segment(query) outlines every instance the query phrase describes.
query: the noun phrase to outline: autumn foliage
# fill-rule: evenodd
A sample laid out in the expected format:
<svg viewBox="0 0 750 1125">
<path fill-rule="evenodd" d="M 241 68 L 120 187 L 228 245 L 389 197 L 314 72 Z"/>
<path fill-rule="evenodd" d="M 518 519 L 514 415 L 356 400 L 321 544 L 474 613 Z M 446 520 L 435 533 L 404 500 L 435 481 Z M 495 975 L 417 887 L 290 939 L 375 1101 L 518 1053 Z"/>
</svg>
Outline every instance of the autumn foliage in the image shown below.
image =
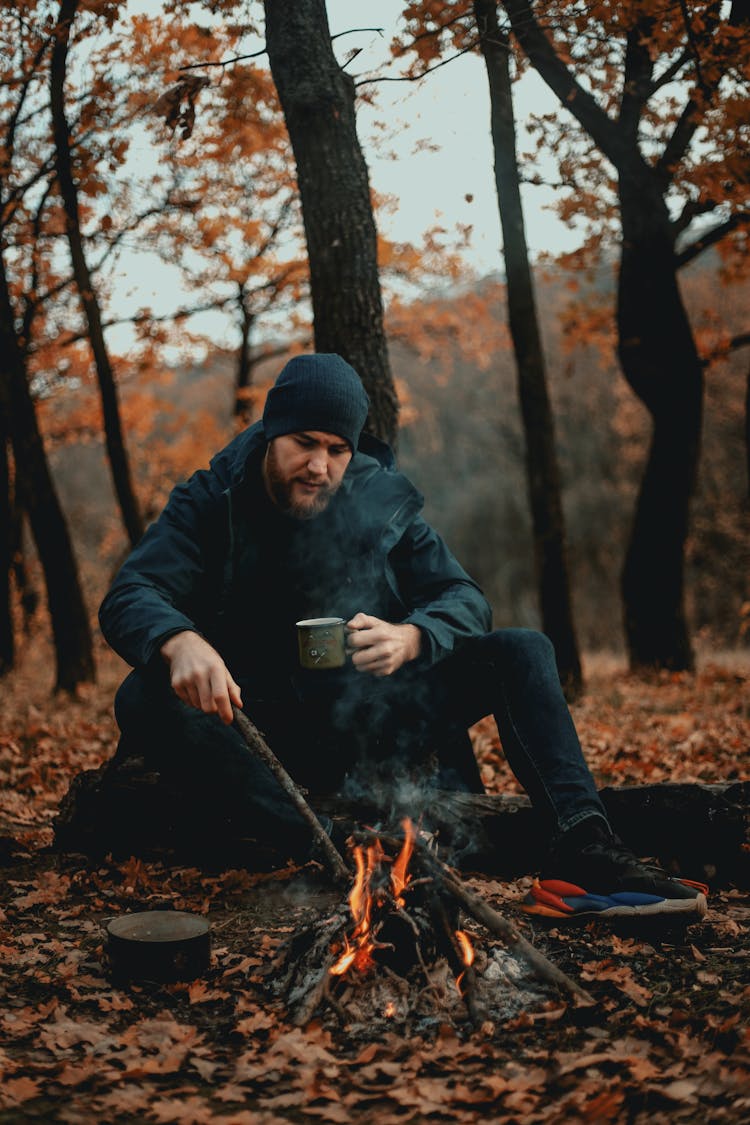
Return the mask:
<svg viewBox="0 0 750 1125">
<path fill-rule="evenodd" d="M 9 782 L 0 807 L 3 883 L 0 906 L 2 1067 L 1 1113 L 64 1121 L 115 1119 L 244 1123 L 296 1120 L 300 1115 L 329 1122 L 376 1117 L 380 1121 L 514 1121 L 537 1114 L 549 1120 L 614 1121 L 745 1120 L 750 988 L 743 948 L 747 938 L 747 893 L 723 889 L 712 894 L 710 914 L 685 934 L 584 928 L 543 930 L 519 919 L 530 937 L 596 996 L 598 1008 L 584 1020 L 557 998 L 541 996 L 519 975 L 497 979 L 506 1016 L 493 1027 L 471 1035 L 468 1025 L 434 1021 L 415 1026 L 393 1017 L 341 1028 L 332 1015 L 299 1029 L 288 1022 L 273 989 L 279 951 L 291 932 L 337 898 L 314 868 L 263 875 L 241 870 L 201 870 L 131 857 L 87 866 L 78 856 L 62 860 L 35 850 L 51 838 L 50 822 L 70 774 L 105 759 L 116 736 L 109 704 L 123 668 L 113 657 L 102 661 L 102 683 L 62 710 L 53 706 L 32 670 L 4 691 L 5 728 L 0 741 L 0 767 Z M 746 670 L 714 667 L 699 675 L 666 675 L 646 681 L 601 668 L 594 671 L 589 697 L 574 711 L 598 783 L 669 780 L 712 781 L 738 776 L 738 759 L 750 736 Z M 186 983 L 114 985 L 107 973 L 103 950 L 106 920 L 130 911 L 156 908 L 186 910 L 207 916 L 213 928 L 213 961 L 206 977 Z M 473 731 L 484 779 L 492 792 L 507 788 L 508 775 L 493 732 L 485 726 Z M 527 881 L 506 885 L 484 877 L 472 885 L 503 910 L 523 893 Z"/>
<path fill-rule="evenodd" d="M 107 336 L 137 500 L 147 520 L 157 515 L 174 480 L 187 476 L 261 409 L 265 389 L 286 354 L 313 345 L 309 269 L 294 158 L 269 65 L 257 45 L 264 26 L 260 3 L 173 0 L 133 16 L 123 0 L 24 0 L 0 10 L 0 496 L 8 611 L 1 637 L 0 828 L 0 1115 L 4 1120 L 205 1122 L 350 1121 L 742 1121 L 748 1118 L 750 984 L 745 953 L 749 912 L 746 889 L 715 888 L 707 918 L 686 932 L 545 929 L 524 931 L 597 997 L 597 1013 L 588 1018 L 509 971 L 497 981 L 502 1018 L 475 1034 L 462 1019 L 393 1017 L 344 1026 L 331 1009 L 304 1029 L 291 1026 L 275 988 L 279 952 L 290 933 L 333 901 L 318 866 L 264 873 L 199 869 L 141 855 L 91 862 L 50 852 L 53 818 L 73 776 L 110 758 L 117 740 L 111 701 L 125 669 L 91 631 L 93 611 L 127 545 L 102 455 L 104 420 L 84 303 L 95 295 Z M 637 663 L 690 664 L 692 647 L 683 610 L 683 558 L 687 558 L 689 618 L 703 643 L 739 650 L 703 669 L 636 677 L 589 661 L 590 687 L 573 711 L 598 784 L 710 783 L 747 779 L 750 595 L 744 558 L 749 540 L 741 448 L 745 424 L 744 371 L 727 357 L 747 341 L 748 32 L 742 4 L 509 0 L 498 7 L 517 77 L 535 67 L 559 99 L 559 109 L 528 122 L 534 150 L 524 162 L 527 181 L 546 180 L 552 157 L 559 217 L 582 234 L 581 247 L 540 281 L 571 538 L 579 618 L 589 647 L 617 647 L 618 572 L 653 426 L 657 455 L 666 432 L 680 470 L 665 493 L 680 526 L 657 514 L 657 532 L 673 532 L 664 588 L 652 583 L 665 540 L 646 537 L 646 579 L 634 586 L 672 608 L 667 641 L 658 652 L 632 646 Z M 476 281 L 461 256 L 469 231 L 452 232 L 449 218 L 411 242 L 376 241 L 400 410 L 402 464 L 428 495 L 429 514 L 492 595 L 499 624 L 534 624 L 530 536 L 502 280 Z M 110 917 L 157 907 L 207 915 L 214 935 L 212 965 L 203 979 L 171 985 L 113 983 L 104 954 L 104 927 Z M 390 76 L 425 74 L 459 52 L 480 54 L 474 6 L 466 0 L 405 2 Z M 49 103 L 50 71 L 61 11 L 73 12 L 63 98 L 82 243 L 91 285 L 76 284 Z M 495 794 L 515 788 L 492 722 L 472 731 L 484 783 Z M 159 292 L 135 301 L 123 295 L 119 275 L 141 261 L 159 262 Z M 488 900 L 509 911 L 529 884 L 476 881 Z M 372 192 L 376 216 L 399 204 Z M 55 619 L 54 653 L 41 608 Z M 54 681 L 69 693 L 49 698 Z"/>
</svg>

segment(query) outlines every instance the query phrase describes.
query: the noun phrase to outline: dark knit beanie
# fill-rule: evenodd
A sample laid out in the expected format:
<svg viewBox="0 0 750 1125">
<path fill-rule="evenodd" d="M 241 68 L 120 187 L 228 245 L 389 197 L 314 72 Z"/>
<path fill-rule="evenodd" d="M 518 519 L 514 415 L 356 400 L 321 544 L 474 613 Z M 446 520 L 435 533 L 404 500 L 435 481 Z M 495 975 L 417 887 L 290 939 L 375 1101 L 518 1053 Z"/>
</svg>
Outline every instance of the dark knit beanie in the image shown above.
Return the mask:
<svg viewBox="0 0 750 1125">
<path fill-rule="evenodd" d="M 285 366 L 267 396 L 263 417 L 264 432 L 268 441 L 280 435 L 308 430 L 335 434 L 346 440 L 355 451 L 368 412 L 369 400 L 356 371 L 342 358 L 335 354 L 316 354 L 295 355 Z"/>
</svg>

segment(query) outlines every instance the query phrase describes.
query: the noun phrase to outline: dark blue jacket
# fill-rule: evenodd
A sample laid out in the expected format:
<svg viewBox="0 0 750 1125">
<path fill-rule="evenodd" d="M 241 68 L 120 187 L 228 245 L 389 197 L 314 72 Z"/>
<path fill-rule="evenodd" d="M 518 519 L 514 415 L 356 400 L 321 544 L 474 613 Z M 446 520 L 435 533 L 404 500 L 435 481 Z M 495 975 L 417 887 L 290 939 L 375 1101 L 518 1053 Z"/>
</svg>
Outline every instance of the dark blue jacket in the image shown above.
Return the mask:
<svg viewBox="0 0 750 1125">
<path fill-rule="evenodd" d="M 328 511 L 311 521 L 292 521 L 305 553 L 296 562 L 278 558 L 278 568 L 262 567 L 262 535 L 254 525 L 251 484 L 258 479 L 265 440 L 261 422 L 246 429 L 212 459 L 210 466 L 175 487 L 164 510 L 123 565 L 101 607 L 100 624 L 106 640 L 131 666 L 143 668 L 155 660 L 166 638 L 188 628 L 205 636 L 219 651 L 235 678 L 242 676 L 242 653 L 254 620 L 252 604 L 261 616 L 269 584 L 287 585 L 291 603 L 313 576 L 317 586 L 306 591 L 307 602 L 296 610 L 302 616 L 350 616 L 360 611 L 394 622 L 409 622 L 421 628 L 423 640 L 420 664 L 429 665 L 450 655 L 464 640 L 490 630 L 490 609 L 480 590 L 420 514 L 424 498 L 395 466 L 389 447 L 365 434 Z"/>
</svg>

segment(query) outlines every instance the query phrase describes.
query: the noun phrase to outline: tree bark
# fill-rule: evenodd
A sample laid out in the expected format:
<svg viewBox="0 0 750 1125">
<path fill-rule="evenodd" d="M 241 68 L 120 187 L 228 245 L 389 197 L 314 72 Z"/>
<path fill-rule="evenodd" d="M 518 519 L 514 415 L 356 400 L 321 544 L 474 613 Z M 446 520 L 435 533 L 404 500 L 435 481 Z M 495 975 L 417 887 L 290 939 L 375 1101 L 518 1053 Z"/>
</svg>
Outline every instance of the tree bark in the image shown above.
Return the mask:
<svg viewBox="0 0 750 1125">
<path fill-rule="evenodd" d="M 265 0 L 267 50 L 273 77 L 279 95 L 295 157 L 309 259 L 316 351 L 340 353 L 358 371 L 371 401 L 368 429 L 394 445 L 397 436 L 398 404 L 387 352 L 377 262 L 377 240 L 367 170 L 356 133 L 353 80 L 340 68 L 333 53 L 324 0 Z"/>
<path fill-rule="evenodd" d="M 514 33 L 530 62 L 618 172 L 622 233 L 617 315 L 619 357 L 626 380 L 650 412 L 653 423 L 651 446 L 641 486 L 621 583 L 626 638 L 632 667 L 692 668 L 693 659 L 684 605 L 684 553 L 689 523 L 689 508 L 699 456 L 704 376 L 677 283 L 674 238 L 664 197 L 695 128 L 691 120 L 666 148 L 660 163 L 648 164 L 640 153 L 638 127 L 648 99 L 653 62 L 636 29 L 629 39 L 620 118 L 613 121 L 575 77 L 536 18 L 528 0 L 503 0 Z"/>
<path fill-rule="evenodd" d="M 543 629 L 554 644 L 560 679 L 569 698 L 578 695 L 582 687 L 581 664 L 572 610 L 559 472 L 555 446 L 554 420 L 548 393 L 544 356 L 537 315 L 533 276 L 529 262 L 519 180 L 508 38 L 499 28 L 496 0 L 474 0 L 474 12 L 489 81 L 495 177 L 503 239 L 509 323 L 517 368 L 518 389 L 526 444 L 526 469 L 532 516 L 536 578 Z"/>
<path fill-rule="evenodd" d="M 689 508 L 697 471 L 702 420 L 703 370 L 677 283 L 675 255 L 667 212 L 662 197 L 644 175 L 620 176 L 620 199 L 623 235 L 617 301 L 618 353 L 625 378 L 651 414 L 653 427 L 647 463 L 641 483 L 622 578 L 624 621 L 631 666 L 689 669 L 694 666 L 684 603 L 684 555 L 689 526 Z"/>
<path fill-rule="evenodd" d="M 747 482 L 747 499 L 750 504 L 750 368 L 749 366 L 746 377 L 745 404 L 745 427 L 744 425 L 745 439 L 746 470 Z"/>
<path fill-rule="evenodd" d="M 24 632 L 28 634 L 35 614 L 39 606 L 40 596 L 30 573 L 24 548 L 24 514 L 20 506 L 18 498 L 21 491 L 16 480 L 11 503 L 12 530 L 10 540 L 12 551 L 12 568 L 16 593 L 19 598 L 22 612 L 22 625 Z M 18 466 L 14 465 L 16 479 L 18 474 Z"/>
<path fill-rule="evenodd" d="M 70 152 L 71 138 L 65 113 L 64 90 L 70 29 L 78 7 L 78 0 L 61 0 L 50 69 L 50 95 L 58 186 L 66 217 L 66 232 L 70 248 L 75 281 L 84 311 L 98 378 L 103 412 L 107 449 L 114 485 L 124 524 L 131 545 L 135 545 L 143 534 L 144 526 L 132 484 L 129 463 L 122 431 L 116 383 L 105 340 L 99 304 L 84 252 L 80 223 L 77 186 L 74 179 Z"/>
<path fill-rule="evenodd" d="M 24 362 L 15 334 L 13 313 L 4 262 L 0 254 L 0 380 L 10 405 L 10 426 L 16 473 L 16 486 L 19 499 L 29 518 L 39 557 L 44 573 L 56 655 L 56 690 L 73 691 L 77 684 L 95 679 L 91 630 L 81 590 L 77 566 L 67 526 L 49 469 L 32 399 L 29 391 Z"/>
<path fill-rule="evenodd" d="M 238 299 L 241 317 L 241 338 L 238 357 L 234 408 L 233 412 L 236 417 L 241 417 L 247 414 L 247 401 L 243 392 L 249 388 L 252 375 L 251 348 L 251 335 L 255 318 L 246 306 L 244 291 L 241 286 Z"/>
<path fill-rule="evenodd" d="M 13 668 L 15 659 L 15 648 L 12 607 L 13 524 L 9 456 L 9 406 L 4 393 L 0 390 L 0 474 L 0 581 L 1 585 L 0 600 L 0 677 Z"/>
</svg>

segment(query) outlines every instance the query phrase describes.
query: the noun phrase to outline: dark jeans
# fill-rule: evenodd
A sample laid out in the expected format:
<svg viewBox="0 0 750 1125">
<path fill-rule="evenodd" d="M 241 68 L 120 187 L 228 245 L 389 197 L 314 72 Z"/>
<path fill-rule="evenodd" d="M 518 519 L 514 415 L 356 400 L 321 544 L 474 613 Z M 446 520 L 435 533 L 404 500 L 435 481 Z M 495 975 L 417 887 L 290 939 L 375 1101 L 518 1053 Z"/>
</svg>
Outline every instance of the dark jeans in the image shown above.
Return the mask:
<svg viewBox="0 0 750 1125">
<path fill-rule="evenodd" d="M 409 664 L 390 677 L 377 678 L 348 669 L 342 675 L 308 671 L 296 679 L 294 693 L 284 700 L 253 699 L 250 685 L 242 684 L 244 707 L 297 782 L 316 792 L 342 791 L 352 796 L 373 796 L 375 788 L 404 786 L 404 804 L 416 799 L 415 784 L 483 792 L 466 728 L 488 714 L 494 715 L 507 760 L 530 798 L 546 836 L 551 837 L 596 814 L 607 819 L 589 771 L 559 683 L 553 647 L 543 633 L 505 628 L 467 642 L 455 655 L 427 670 Z M 263 840 L 283 842 L 289 854 L 302 854 L 309 843 L 307 830 L 267 769 L 253 758 L 235 729 L 180 702 L 171 690 L 165 676 L 133 673 L 124 682 L 117 694 L 114 712 L 123 735 L 119 754 L 139 753 L 159 769 L 190 775 L 209 801 L 246 827 L 247 834 Z"/>
</svg>

